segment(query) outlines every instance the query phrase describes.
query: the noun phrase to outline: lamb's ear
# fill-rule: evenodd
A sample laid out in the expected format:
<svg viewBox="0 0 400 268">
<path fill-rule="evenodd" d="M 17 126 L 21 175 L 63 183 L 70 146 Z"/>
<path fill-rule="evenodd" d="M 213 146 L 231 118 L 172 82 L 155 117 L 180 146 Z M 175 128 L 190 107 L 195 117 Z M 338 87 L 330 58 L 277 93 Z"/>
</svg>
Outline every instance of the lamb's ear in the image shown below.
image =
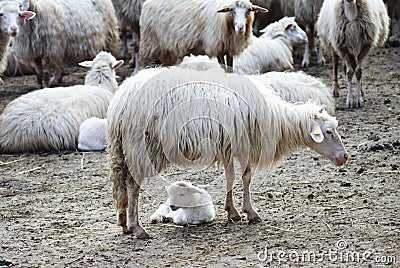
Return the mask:
<svg viewBox="0 0 400 268">
<path fill-rule="evenodd" d="M 259 12 L 263 13 L 267 13 L 269 10 L 265 8 L 255 5 L 252 5 L 252 8 L 251 6 L 250 11 L 252 11 L 256 13 Z"/>
<path fill-rule="evenodd" d="M 290 23 L 285 27 L 285 31 L 289 30 L 293 25 L 294 24 Z"/>
<path fill-rule="evenodd" d="M 324 136 L 320 127 L 320 126 L 315 123 L 314 122 L 311 133 L 310 134 L 312 138 L 315 142 L 320 143 L 324 140 Z"/>
<path fill-rule="evenodd" d="M 225 13 L 233 10 L 232 6 L 224 6 L 224 7 L 218 10 L 217 9 L 217 13 Z"/>
<path fill-rule="evenodd" d="M 92 61 L 84 61 L 77 64 L 80 66 L 90 68 L 92 67 Z"/>
<path fill-rule="evenodd" d="M 202 194 L 203 192 L 200 188 L 194 187 L 189 187 L 186 189 L 189 194 L 195 194 L 197 193 Z"/>
<path fill-rule="evenodd" d="M 36 15 L 36 13 L 31 11 L 23 11 L 19 14 L 20 18 L 25 19 L 29 19 L 27 20 L 33 19 Z"/>
<path fill-rule="evenodd" d="M 112 64 L 112 68 L 114 69 L 119 67 L 123 65 L 124 63 L 124 61 L 123 60 L 120 60 L 116 61 L 116 62 Z"/>
</svg>

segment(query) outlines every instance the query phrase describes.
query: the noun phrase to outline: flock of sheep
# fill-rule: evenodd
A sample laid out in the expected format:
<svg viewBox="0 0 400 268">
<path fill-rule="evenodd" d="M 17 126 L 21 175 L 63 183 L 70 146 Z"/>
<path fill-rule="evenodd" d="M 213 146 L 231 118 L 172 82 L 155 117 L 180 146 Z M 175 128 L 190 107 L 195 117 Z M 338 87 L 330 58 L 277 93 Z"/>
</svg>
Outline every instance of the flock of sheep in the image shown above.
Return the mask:
<svg viewBox="0 0 400 268">
<path fill-rule="evenodd" d="M 362 71 L 363 60 L 375 46 L 383 45 L 389 34 L 389 13 L 396 22 L 395 39 L 400 37 L 400 7 L 391 0 L 386 4 L 381 0 L 255 0 L 251 3 L 247 0 L 112 0 L 53 1 L 47 0 L 1 0 L 0 5 L 0 71 L 10 75 L 35 73 L 40 89 L 24 95 L 9 103 L 0 116 L 0 153 L 76 150 L 107 150 L 114 197 L 118 212 L 118 223 L 125 233 L 133 233 L 139 238 L 148 238 L 149 234 L 139 225 L 138 200 L 142 179 L 157 175 L 170 163 L 185 165 L 218 163 L 224 167 L 227 184 L 225 208 L 228 218 L 234 221 L 242 219 L 233 202 L 234 158 L 238 160 L 242 171 L 243 189 L 243 210 L 250 222 L 261 221 L 260 215 L 252 208 L 250 193 L 251 168 L 259 170 L 272 168 L 285 155 L 301 147 L 309 147 L 339 166 L 346 163 L 348 155 L 336 130 L 338 122 L 334 117 L 335 103 L 331 92 L 319 79 L 300 72 L 293 72 L 293 47 L 305 46 L 302 66 L 310 65 L 310 54 L 317 52 L 314 36 L 319 35 L 318 64 L 325 64 L 322 47 L 332 54 L 334 79 L 332 87 L 334 97 L 339 97 L 338 70 L 338 58 L 344 59 L 348 85 L 347 108 L 357 108 L 363 106 Z M 169 199 L 151 216 L 154 222 L 163 221 L 167 218 L 176 223 L 202 223 L 212 220 L 215 215 L 210 196 L 203 190 L 185 182 L 179 182 L 167 188 Z M 57 88 L 65 74 L 64 63 L 78 62 L 89 69 L 83 85 Z M 134 42 L 130 64 L 134 73 L 119 86 L 116 79 L 115 69 L 122 65 L 127 56 L 129 32 Z M 353 93 L 352 80 L 356 74 L 356 87 Z M 118 50 L 121 35 L 122 49 Z"/>
</svg>

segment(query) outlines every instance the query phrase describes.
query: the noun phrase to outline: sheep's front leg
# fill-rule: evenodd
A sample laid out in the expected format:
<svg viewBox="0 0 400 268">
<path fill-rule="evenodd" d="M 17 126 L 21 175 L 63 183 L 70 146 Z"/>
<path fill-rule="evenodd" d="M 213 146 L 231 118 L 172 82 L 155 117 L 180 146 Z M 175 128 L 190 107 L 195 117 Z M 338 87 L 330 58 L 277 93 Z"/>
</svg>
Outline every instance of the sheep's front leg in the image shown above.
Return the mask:
<svg viewBox="0 0 400 268">
<path fill-rule="evenodd" d="M 138 203 L 141 179 L 134 180 L 131 176 L 127 181 L 127 193 L 128 197 L 127 218 L 127 225 L 123 233 L 134 233 L 138 239 L 146 239 L 150 238 L 149 234 L 141 227 L 139 223 L 138 212 Z"/>
<path fill-rule="evenodd" d="M 37 58 L 34 60 L 35 66 L 35 70 L 38 86 L 39 84 L 39 88 L 43 88 L 43 67 L 42 60 L 41 58 Z"/>
<path fill-rule="evenodd" d="M 227 65 L 226 70 L 228 73 L 232 73 L 233 71 L 233 57 L 229 55 L 227 55 Z"/>
<path fill-rule="evenodd" d="M 358 107 L 362 107 L 363 105 L 363 96 L 364 94 L 362 88 L 362 83 L 361 79 L 362 75 L 362 69 L 361 62 L 359 62 L 359 63 L 357 66 L 355 71 L 356 75 L 356 86 L 355 99 L 356 97 L 355 106 Z"/>
<path fill-rule="evenodd" d="M 225 173 L 227 185 L 227 189 L 225 207 L 226 212 L 227 210 L 227 218 L 233 221 L 240 221 L 241 217 L 234 205 L 233 202 L 233 185 L 235 177 L 234 170 L 233 161 L 230 161 L 225 167 Z"/>
<path fill-rule="evenodd" d="M 318 46 L 318 54 L 317 56 L 318 60 L 318 64 L 320 65 L 324 65 L 326 62 L 325 57 L 324 59 L 323 51 L 321 43 L 321 41 L 319 41 Z"/>
<path fill-rule="evenodd" d="M 248 221 L 251 223 L 255 222 L 259 222 L 262 220 L 258 214 L 253 208 L 251 202 L 250 186 L 251 182 L 251 172 L 250 165 L 247 165 L 244 171 L 242 176 L 243 188 L 243 206 L 242 211 L 247 214 Z"/>
<path fill-rule="evenodd" d="M 333 95 L 335 98 L 339 97 L 340 93 L 340 87 L 338 81 L 338 72 L 339 56 L 334 52 L 332 52 L 333 70 L 333 75 L 334 77 L 332 86 L 333 90 Z"/>
<path fill-rule="evenodd" d="M 346 103 L 347 108 L 351 108 L 355 107 L 355 98 L 352 87 L 352 80 L 354 73 L 354 69 L 350 66 L 348 64 L 346 65 L 347 73 L 346 71 L 348 87 L 348 91 Z"/>
</svg>

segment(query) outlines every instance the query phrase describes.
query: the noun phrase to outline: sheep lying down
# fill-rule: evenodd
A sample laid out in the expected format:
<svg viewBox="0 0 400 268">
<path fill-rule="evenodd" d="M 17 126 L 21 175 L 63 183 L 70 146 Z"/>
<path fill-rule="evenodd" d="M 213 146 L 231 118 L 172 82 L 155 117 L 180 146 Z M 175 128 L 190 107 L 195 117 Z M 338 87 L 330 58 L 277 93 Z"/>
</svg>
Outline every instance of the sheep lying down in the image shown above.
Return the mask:
<svg viewBox="0 0 400 268">
<path fill-rule="evenodd" d="M 189 182 L 183 181 L 179 181 L 165 187 L 168 194 L 168 197 L 165 203 L 161 204 L 159 208 L 151 215 L 150 219 L 153 223 L 168 222 L 172 222 L 176 224 L 200 224 L 210 222 L 215 218 L 215 211 L 210 194 L 205 190 L 193 185 Z"/>
</svg>

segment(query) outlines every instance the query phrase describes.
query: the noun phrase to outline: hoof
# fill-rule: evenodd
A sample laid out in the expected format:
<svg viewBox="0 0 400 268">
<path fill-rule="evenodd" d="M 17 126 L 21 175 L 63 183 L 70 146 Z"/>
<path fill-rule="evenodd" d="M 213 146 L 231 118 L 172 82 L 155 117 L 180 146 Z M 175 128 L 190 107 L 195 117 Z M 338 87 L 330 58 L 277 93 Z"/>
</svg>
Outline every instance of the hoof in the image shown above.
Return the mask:
<svg viewBox="0 0 400 268">
<path fill-rule="evenodd" d="M 260 222 L 262 222 L 262 219 L 260 217 L 257 217 L 249 219 L 248 220 L 250 224 Z"/>
<path fill-rule="evenodd" d="M 228 217 L 229 220 L 233 222 L 236 222 L 241 221 L 241 216 L 239 215 L 236 216 Z"/>
</svg>

